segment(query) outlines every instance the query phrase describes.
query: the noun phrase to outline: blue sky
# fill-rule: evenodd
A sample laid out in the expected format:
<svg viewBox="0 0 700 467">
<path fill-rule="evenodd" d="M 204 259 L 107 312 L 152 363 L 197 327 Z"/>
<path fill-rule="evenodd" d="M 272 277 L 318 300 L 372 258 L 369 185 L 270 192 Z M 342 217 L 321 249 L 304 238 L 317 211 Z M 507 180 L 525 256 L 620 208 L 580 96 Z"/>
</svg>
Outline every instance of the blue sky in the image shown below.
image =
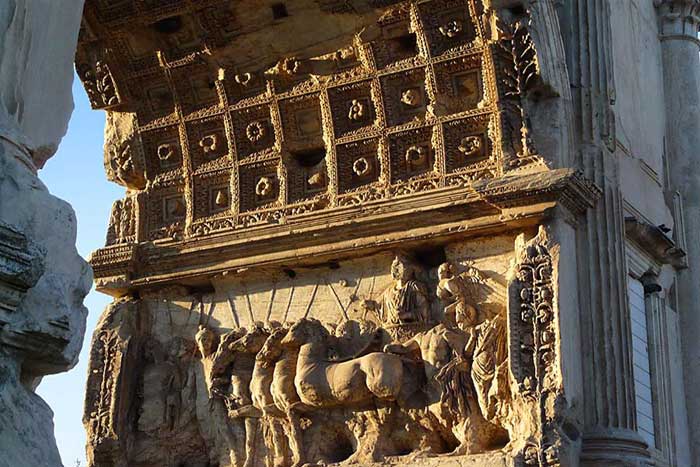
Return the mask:
<svg viewBox="0 0 700 467">
<path fill-rule="evenodd" d="M 39 175 L 52 194 L 69 202 L 76 212 L 78 221 L 77 249 L 86 259 L 92 251 L 103 246 L 112 203 L 124 195 L 124 188 L 107 181 L 103 166 L 103 140 L 105 116 L 104 112 L 91 110 L 86 94 L 76 76 L 73 86 L 75 109 L 67 132 L 56 155 L 49 161 Z M 79 459 L 81 466 L 86 466 L 85 453 L 86 436 L 82 424 L 83 403 L 88 361 L 90 339 L 101 312 L 112 298 L 99 293 L 93 289 L 84 302 L 89 310 L 85 340 L 78 365 L 69 372 L 44 378 L 37 391 L 53 408 L 56 438 L 65 467 L 74 467 Z"/>
</svg>

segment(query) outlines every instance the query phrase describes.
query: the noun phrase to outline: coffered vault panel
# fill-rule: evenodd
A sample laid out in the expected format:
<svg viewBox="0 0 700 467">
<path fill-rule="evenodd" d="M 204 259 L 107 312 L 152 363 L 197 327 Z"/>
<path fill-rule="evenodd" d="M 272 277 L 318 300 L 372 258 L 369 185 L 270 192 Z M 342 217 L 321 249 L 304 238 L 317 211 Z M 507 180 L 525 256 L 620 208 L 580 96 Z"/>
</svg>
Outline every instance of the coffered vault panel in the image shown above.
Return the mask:
<svg viewBox="0 0 700 467">
<path fill-rule="evenodd" d="M 468 191 L 472 182 L 505 175 L 508 171 L 538 161 L 532 154 L 521 101 L 538 68 L 533 48 L 525 29 L 499 22 L 485 11 L 481 0 L 436 0 L 424 2 L 372 1 L 368 2 L 300 1 L 282 3 L 251 1 L 94 1 L 87 1 L 76 64 L 94 108 L 109 110 L 116 136 L 106 142 L 106 163 L 109 178 L 130 188 L 126 200 L 115 205 L 112 224 L 107 247 L 151 241 L 160 244 L 275 225 L 304 224 L 310 214 L 336 211 L 345 216 L 364 216 L 369 206 L 384 206 L 390 210 L 413 208 L 412 200 L 445 190 Z"/>
</svg>

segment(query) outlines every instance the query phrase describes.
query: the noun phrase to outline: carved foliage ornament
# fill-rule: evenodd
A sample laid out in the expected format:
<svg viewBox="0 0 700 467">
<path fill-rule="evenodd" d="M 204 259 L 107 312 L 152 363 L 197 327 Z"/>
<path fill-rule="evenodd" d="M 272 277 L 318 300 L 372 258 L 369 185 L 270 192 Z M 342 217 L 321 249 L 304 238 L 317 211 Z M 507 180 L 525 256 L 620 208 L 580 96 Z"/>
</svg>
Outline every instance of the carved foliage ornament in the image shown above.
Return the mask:
<svg viewBox="0 0 700 467">
<path fill-rule="evenodd" d="M 507 98 L 503 104 L 507 114 L 511 114 L 505 119 L 512 130 L 513 146 L 518 148 L 517 158 L 508 162 L 509 166 L 520 166 L 530 162 L 537 156 L 529 134 L 529 117 L 524 102 L 529 92 L 539 85 L 540 79 L 540 72 L 536 49 L 525 20 L 519 20 L 511 24 L 499 21 L 499 27 L 502 37 L 498 44 L 501 49 L 509 58 L 503 64 L 500 83 Z"/>
<path fill-rule="evenodd" d="M 121 103 L 117 87 L 108 65 L 103 62 L 98 60 L 92 68 L 85 66 L 81 77 L 84 83 L 91 104 L 94 109 L 105 109 L 113 107 Z"/>
<path fill-rule="evenodd" d="M 556 356 L 556 321 L 554 307 L 553 257 L 549 249 L 546 231 L 541 227 L 537 236 L 526 244 L 521 234 L 516 243 L 516 253 L 519 257 L 516 267 L 514 280 L 510 285 L 511 302 L 510 306 L 511 352 L 511 363 L 514 375 L 524 401 L 531 406 L 538 432 L 530 434 L 529 440 L 522 453 L 523 460 L 526 465 L 539 466 L 559 466 L 561 439 L 554 410 L 561 393 L 560 387 L 557 381 Z"/>
</svg>

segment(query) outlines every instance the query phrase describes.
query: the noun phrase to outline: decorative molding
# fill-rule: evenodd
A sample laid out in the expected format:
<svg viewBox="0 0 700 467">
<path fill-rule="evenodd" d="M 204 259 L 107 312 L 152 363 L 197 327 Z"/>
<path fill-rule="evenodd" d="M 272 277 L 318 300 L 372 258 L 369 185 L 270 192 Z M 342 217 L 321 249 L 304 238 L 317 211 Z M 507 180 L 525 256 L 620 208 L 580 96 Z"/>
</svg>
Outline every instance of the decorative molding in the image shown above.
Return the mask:
<svg viewBox="0 0 700 467">
<path fill-rule="evenodd" d="M 235 267 L 251 267 L 264 256 L 264 264 L 304 260 L 304 251 L 314 251 L 308 259 L 320 258 L 315 246 L 326 245 L 326 255 L 354 254 L 407 241 L 416 242 L 430 238 L 451 237 L 466 237 L 518 225 L 537 223 L 548 215 L 548 210 L 559 205 L 578 217 L 596 203 L 601 191 L 577 171 L 568 168 L 536 173 L 514 175 L 477 183 L 473 187 L 457 191 L 444 189 L 390 202 L 384 199 L 335 209 L 332 216 L 324 212 L 315 212 L 282 218 L 274 222 L 260 222 L 256 229 L 222 234 L 212 238 L 203 237 L 195 245 L 190 241 L 170 241 L 165 243 L 116 245 L 97 250 L 90 259 L 100 290 L 121 289 L 155 281 L 167 283 L 187 277 L 206 276 Z M 353 214 L 360 212 L 381 213 L 356 218 Z M 398 231 L 396 225 L 404 225 Z"/>
<path fill-rule="evenodd" d="M 594 207 L 603 192 L 593 183 L 584 177 L 582 172 L 572 169 L 557 169 L 532 173 L 508 176 L 490 180 L 484 180 L 474 183 L 474 189 L 484 200 L 501 208 L 508 208 L 524 206 L 529 203 L 533 204 L 547 200 L 556 201 L 576 216 L 584 214 L 587 209 Z"/>
<path fill-rule="evenodd" d="M 700 0 L 654 0 L 654 4 L 660 19 L 660 34 L 662 40 L 684 40 L 693 42 L 700 45 L 697 35 L 700 27 Z"/>
</svg>

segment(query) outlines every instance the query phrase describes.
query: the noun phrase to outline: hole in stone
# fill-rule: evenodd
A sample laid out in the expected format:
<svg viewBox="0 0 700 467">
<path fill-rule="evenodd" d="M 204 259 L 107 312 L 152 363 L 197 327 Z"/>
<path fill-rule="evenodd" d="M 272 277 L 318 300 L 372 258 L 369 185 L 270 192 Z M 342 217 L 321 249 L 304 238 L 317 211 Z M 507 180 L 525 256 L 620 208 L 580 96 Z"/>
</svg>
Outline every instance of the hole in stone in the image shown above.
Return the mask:
<svg viewBox="0 0 700 467">
<path fill-rule="evenodd" d="M 415 33 L 409 33 L 404 35 L 397 37 L 393 40 L 397 45 L 400 52 L 404 54 L 408 54 L 413 55 L 417 53 L 417 39 Z"/>
<path fill-rule="evenodd" d="M 420 248 L 415 251 L 415 257 L 417 262 L 426 269 L 430 269 L 438 267 L 447 260 L 444 246 L 439 246 L 433 246 Z"/>
<path fill-rule="evenodd" d="M 508 9 L 512 15 L 516 16 L 522 16 L 527 14 L 527 13 L 523 5 L 516 5 Z"/>
<path fill-rule="evenodd" d="M 293 279 L 294 278 L 296 277 L 296 272 L 292 269 L 288 268 L 284 268 L 283 271 L 288 277 Z"/>
<path fill-rule="evenodd" d="M 333 445 L 333 449 L 328 455 L 327 463 L 339 463 L 344 461 L 351 457 L 354 453 L 355 449 L 351 440 L 344 436 L 338 434 L 335 439 Z"/>
<path fill-rule="evenodd" d="M 292 156 L 299 165 L 303 167 L 313 167 L 317 165 L 324 160 L 326 154 L 325 149 L 321 147 L 322 148 L 315 148 L 307 150 L 299 151 L 292 152 Z"/>
<path fill-rule="evenodd" d="M 192 295 L 198 296 L 202 296 L 215 293 L 215 289 L 212 283 L 205 283 L 194 285 L 188 286 L 188 292 Z"/>
<path fill-rule="evenodd" d="M 177 32 L 182 29 L 183 24 L 181 16 L 174 16 L 176 17 L 171 17 L 160 20 L 152 24 L 152 27 L 158 32 L 164 34 L 172 34 Z"/>
<path fill-rule="evenodd" d="M 580 437 L 580 433 L 577 427 L 569 422 L 565 422 L 562 426 L 562 428 L 564 432 L 569 439 L 574 442 L 578 441 L 579 437 Z"/>
<path fill-rule="evenodd" d="M 276 3 L 270 6 L 272 11 L 273 17 L 275 20 L 287 17 L 289 16 L 286 6 L 284 3 Z"/>
</svg>

